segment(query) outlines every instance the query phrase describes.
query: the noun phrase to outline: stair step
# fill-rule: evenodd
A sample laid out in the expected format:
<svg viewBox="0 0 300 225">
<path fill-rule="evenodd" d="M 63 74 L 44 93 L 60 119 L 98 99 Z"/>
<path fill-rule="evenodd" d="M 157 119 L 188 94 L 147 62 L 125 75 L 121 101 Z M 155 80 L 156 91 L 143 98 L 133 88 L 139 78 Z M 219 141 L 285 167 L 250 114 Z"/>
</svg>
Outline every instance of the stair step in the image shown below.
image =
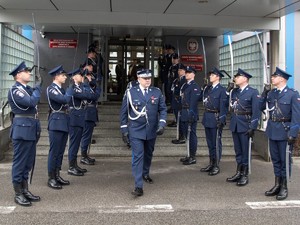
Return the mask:
<svg viewBox="0 0 300 225">
<path fill-rule="evenodd" d="M 131 150 L 127 148 L 123 142 L 121 137 L 119 115 L 121 107 L 121 102 L 106 102 L 103 104 L 98 105 L 99 117 L 100 122 L 96 126 L 94 130 L 93 137 L 96 141 L 96 143 L 91 145 L 91 150 L 90 154 L 96 156 L 124 156 L 131 157 Z M 180 157 L 186 154 L 186 145 L 184 144 L 176 145 L 171 143 L 171 140 L 176 138 L 176 127 L 166 127 L 163 135 L 158 137 L 156 142 L 154 156 L 176 156 Z M 48 155 L 49 147 L 49 141 L 47 129 L 48 123 L 47 119 L 48 117 L 48 104 L 41 104 L 39 107 L 39 117 L 42 129 L 41 137 L 37 145 L 37 155 Z M 198 144 L 197 149 L 198 147 L 197 156 L 207 156 L 208 154 L 204 126 L 201 124 L 202 116 L 200 116 L 197 128 Z M 235 154 L 233 147 L 233 143 L 231 131 L 229 129 L 227 125 L 223 130 L 222 136 L 223 150 L 223 156 L 234 156 Z M 173 114 L 168 114 L 167 119 L 167 124 L 175 119 Z M 199 115 L 203 114 L 203 106 L 199 103 Z M 68 143 L 67 144 L 65 154 L 67 156 L 68 148 Z M 228 118 L 228 125 L 229 123 L 229 116 Z M 79 154 L 80 156 L 80 149 Z"/>
</svg>

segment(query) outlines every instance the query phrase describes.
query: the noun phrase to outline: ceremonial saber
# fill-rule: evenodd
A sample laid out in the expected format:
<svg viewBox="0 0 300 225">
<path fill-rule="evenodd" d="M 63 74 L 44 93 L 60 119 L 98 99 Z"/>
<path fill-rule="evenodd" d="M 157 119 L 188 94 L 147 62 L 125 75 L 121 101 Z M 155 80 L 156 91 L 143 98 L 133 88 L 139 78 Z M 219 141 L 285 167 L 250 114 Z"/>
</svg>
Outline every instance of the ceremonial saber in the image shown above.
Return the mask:
<svg viewBox="0 0 300 225">
<path fill-rule="evenodd" d="M 264 64 L 264 76 L 267 83 L 268 85 L 270 81 L 269 80 L 267 65 L 267 62 L 264 49 L 261 41 L 257 32 L 255 31 L 256 36 L 259 43 L 261 54 L 262 52 L 262 56 Z"/>
<path fill-rule="evenodd" d="M 216 164 L 218 167 L 220 159 L 219 144 L 220 135 L 219 134 L 219 128 L 217 128 L 216 143 Z"/>
<path fill-rule="evenodd" d="M 230 52 L 231 64 L 231 77 L 233 82 L 234 77 L 234 73 L 233 69 L 234 71 L 233 56 L 233 52 L 231 39 L 230 35 L 228 35 L 228 39 Z"/>
<path fill-rule="evenodd" d="M 189 159 L 190 155 L 190 150 L 189 152 L 190 145 L 189 147 L 190 143 L 189 145 L 190 139 L 191 125 L 189 122 L 188 127 L 187 140 L 186 144 L 187 150 L 187 156 Z"/>
<path fill-rule="evenodd" d="M 230 52 L 231 64 L 231 81 L 229 81 L 229 85 L 231 83 L 233 83 L 234 77 L 234 73 L 233 69 L 234 69 L 233 55 L 233 51 L 232 46 L 231 39 L 230 35 L 226 36 L 228 37 L 229 47 Z M 229 112 L 230 110 L 231 103 L 232 97 L 232 89 L 229 94 Z"/>
<path fill-rule="evenodd" d="M 289 161 L 290 163 L 290 155 L 292 151 L 293 145 L 291 145 L 287 144 L 286 149 L 286 164 L 285 162 L 286 168 L 286 173 L 287 185 L 290 181 L 291 183 L 291 175 L 289 169 L 290 171 Z"/>
<path fill-rule="evenodd" d="M 264 49 L 261 41 L 257 32 L 255 31 L 256 36 L 259 44 L 261 53 L 262 55 L 264 66 L 264 79 L 266 82 L 265 87 L 269 86 L 270 89 L 271 87 L 270 82 L 268 74 L 267 64 L 267 60 L 266 58 Z M 268 114 L 264 112 L 263 111 L 264 116 L 263 121 L 266 121 L 268 118 Z M 264 123 L 262 123 L 262 128 L 265 128 L 263 127 Z M 267 105 L 267 109 L 268 107 L 268 102 L 266 103 Z"/>
<path fill-rule="evenodd" d="M 248 152 L 248 174 L 251 175 L 251 163 L 252 149 L 252 137 L 249 137 Z"/>
<path fill-rule="evenodd" d="M 177 122 L 176 120 L 177 124 L 177 125 L 176 129 L 177 127 L 176 133 L 177 131 L 176 135 L 176 139 L 179 140 L 179 130 L 180 116 L 180 111 L 178 111 L 177 116 Z"/>
<path fill-rule="evenodd" d="M 201 37 L 202 49 L 203 49 L 204 63 L 205 78 L 206 80 L 207 78 L 207 66 L 206 57 L 206 53 L 204 41 L 203 37 Z"/>
<path fill-rule="evenodd" d="M 204 106 L 204 101 L 205 97 L 204 94 L 207 87 L 208 82 L 207 73 L 207 66 L 206 57 L 206 53 L 204 41 L 203 37 L 201 37 L 201 40 L 204 59 L 204 73 L 205 71 L 204 80 L 204 84 L 206 84 L 203 90 L 202 101 Z"/>
</svg>

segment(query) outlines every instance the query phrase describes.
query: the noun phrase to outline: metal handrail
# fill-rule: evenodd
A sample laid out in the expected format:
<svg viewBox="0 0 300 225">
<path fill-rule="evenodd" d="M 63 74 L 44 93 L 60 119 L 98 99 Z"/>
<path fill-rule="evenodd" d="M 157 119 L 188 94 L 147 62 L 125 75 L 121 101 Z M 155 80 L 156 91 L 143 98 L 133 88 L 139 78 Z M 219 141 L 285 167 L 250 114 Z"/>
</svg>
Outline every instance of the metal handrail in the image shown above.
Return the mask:
<svg viewBox="0 0 300 225">
<path fill-rule="evenodd" d="M 7 101 L 4 103 L 3 99 L 1 102 L 2 107 L 1 105 L 0 113 L 1 117 L 0 118 L 0 127 L 1 127 L 5 128 L 5 121 L 4 123 L 5 119 L 4 112 L 4 108 L 8 105 L 8 101 Z"/>
</svg>

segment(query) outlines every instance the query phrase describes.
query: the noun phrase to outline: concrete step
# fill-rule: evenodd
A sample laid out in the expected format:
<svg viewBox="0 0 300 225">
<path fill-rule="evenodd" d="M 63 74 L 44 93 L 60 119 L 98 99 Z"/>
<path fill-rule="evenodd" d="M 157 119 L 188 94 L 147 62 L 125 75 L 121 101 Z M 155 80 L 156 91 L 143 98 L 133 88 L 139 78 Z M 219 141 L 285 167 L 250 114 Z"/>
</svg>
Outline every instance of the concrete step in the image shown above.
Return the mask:
<svg viewBox="0 0 300 225">
<path fill-rule="evenodd" d="M 97 141 L 96 142 L 93 146 L 98 147 L 115 147 L 124 145 L 120 134 L 120 136 L 118 137 L 95 137 L 93 138 Z M 166 147 L 170 145 L 175 146 L 175 145 L 171 143 L 171 140 L 175 138 L 167 138 L 163 136 L 162 137 L 158 137 L 156 142 L 156 146 L 166 146 Z M 43 136 L 39 139 L 38 146 L 49 146 L 49 140 L 48 136 Z M 232 146 L 233 142 L 231 137 L 223 137 L 222 140 L 223 146 Z M 198 146 L 207 146 L 205 137 L 198 137 Z"/>
<path fill-rule="evenodd" d="M 118 130 L 111 128 L 105 128 L 105 130 L 102 126 L 98 125 L 100 126 L 96 126 L 93 133 L 93 137 L 96 138 L 101 138 L 106 137 L 117 138 L 121 137 L 121 132 L 118 128 Z M 166 128 L 164 134 L 161 136 L 165 138 L 174 139 L 176 136 L 176 130 L 174 129 Z M 222 135 L 223 138 L 228 137 L 232 138 L 231 130 L 230 132 L 228 129 L 224 129 Z M 205 132 L 203 128 L 198 128 L 197 131 L 197 136 L 200 137 L 205 137 Z M 41 137 L 48 137 L 48 133 L 46 129 L 42 129 Z"/>
<path fill-rule="evenodd" d="M 112 156 L 131 156 L 131 152 L 123 142 L 121 137 L 119 115 L 121 107 L 121 103 L 110 103 L 108 104 L 102 104 L 98 106 L 100 121 L 95 128 L 93 135 L 93 139 L 95 139 L 96 143 L 92 145 L 90 151 L 92 155 L 109 157 Z M 176 138 L 176 127 L 166 127 L 164 134 L 157 138 L 155 149 L 155 156 L 176 156 L 180 157 L 186 154 L 186 144 L 176 145 L 172 144 L 171 140 Z M 49 147 L 49 141 L 47 129 L 48 121 L 47 122 L 48 114 L 48 104 L 43 104 L 38 108 L 40 109 L 39 116 L 41 122 L 42 130 L 41 137 L 37 145 L 37 155 L 48 155 Z M 202 118 L 201 115 L 197 126 L 198 146 L 197 156 L 208 156 L 208 152 L 207 147 L 204 128 L 201 123 Z M 223 156 L 234 156 L 233 144 L 231 132 L 226 125 L 223 131 L 222 139 L 223 147 Z M 174 120 L 174 114 L 168 114 L 167 120 L 169 122 Z M 202 107 L 203 106 L 199 105 L 200 116 L 203 112 Z M 67 155 L 68 143 L 67 144 L 65 155 Z"/>
</svg>

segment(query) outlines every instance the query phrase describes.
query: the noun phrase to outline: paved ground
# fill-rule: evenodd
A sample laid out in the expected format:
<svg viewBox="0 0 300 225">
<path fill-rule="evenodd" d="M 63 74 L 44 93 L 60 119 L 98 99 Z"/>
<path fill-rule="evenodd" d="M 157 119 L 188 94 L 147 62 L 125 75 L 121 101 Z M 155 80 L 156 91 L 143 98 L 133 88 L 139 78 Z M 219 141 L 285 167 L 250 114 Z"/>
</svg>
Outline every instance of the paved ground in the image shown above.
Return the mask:
<svg viewBox="0 0 300 225">
<path fill-rule="evenodd" d="M 155 184 L 145 184 L 144 191 L 144 196 L 137 198 L 133 197 L 130 193 L 133 188 L 133 180 L 131 175 L 130 158 L 126 157 L 118 158 L 97 158 L 97 165 L 86 167 L 89 171 L 82 177 L 74 177 L 66 174 L 66 162 L 61 175 L 71 181 L 71 186 L 66 186 L 61 190 L 53 190 L 47 187 L 46 180 L 47 157 L 38 157 L 33 184 L 29 187 L 33 193 L 41 196 L 42 200 L 27 208 L 16 205 L 13 200 L 13 192 L 11 182 L 11 162 L 0 162 L 0 225 L 29 224 L 118 224 L 126 225 L 143 224 L 161 225 L 166 224 L 299 224 L 299 201 L 292 204 L 291 200 L 300 200 L 300 194 L 299 190 L 300 178 L 299 174 L 300 160 L 295 160 L 293 168 L 294 173 L 293 180 L 290 185 L 288 203 L 293 207 L 284 206 L 277 208 L 277 201 L 272 197 L 266 198 L 263 193 L 272 186 L 274 181 L 271 163 L 257 159 L 253 159 L 252 172 L 249 185 L 242 187 L 238 187 L 234 184 L 225 182 L 227 177 L 233 175 L 235 168 L 234 158 L 224 158 L 221 164 L 221 173 L 215 177 L 211 177 L 199 172 L 200 167 L 206 165 L 207 158 L 199 158 L 196 165 L 184 166 L 179 163 L 178 158 L 166 157 L 154 158 L 151 174 Z M 253 209 L 245 202 L 266 202 L 270 204 L 273 200 L 272 208 L 268 207 L 264 209 Z"/>
</svg>

